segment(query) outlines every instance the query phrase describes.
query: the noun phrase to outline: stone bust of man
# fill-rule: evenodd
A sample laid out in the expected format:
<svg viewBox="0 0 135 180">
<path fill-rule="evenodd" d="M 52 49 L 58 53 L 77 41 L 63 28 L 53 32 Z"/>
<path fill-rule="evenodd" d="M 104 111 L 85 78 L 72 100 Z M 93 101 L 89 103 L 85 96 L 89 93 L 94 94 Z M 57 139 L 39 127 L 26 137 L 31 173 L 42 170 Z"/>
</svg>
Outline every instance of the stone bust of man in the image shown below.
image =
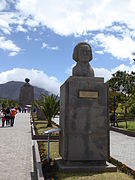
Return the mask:
<svg viewBox="0 0 135 180">
<path fill-rule="evenodd" d="M 73 68 L 72 72 L 73 76 L 81 76 L 94 77 L 94 72 L 92 68 L 89 63 L 90 60 L 91 62 L 92 58 L 92 52 L 91 48 L 89 44 L 85 42 L 84 42 L 77 44 L 74 49 L 73 55 L 73 59 L 77 62 L 76 66 Z"/>
</svg>

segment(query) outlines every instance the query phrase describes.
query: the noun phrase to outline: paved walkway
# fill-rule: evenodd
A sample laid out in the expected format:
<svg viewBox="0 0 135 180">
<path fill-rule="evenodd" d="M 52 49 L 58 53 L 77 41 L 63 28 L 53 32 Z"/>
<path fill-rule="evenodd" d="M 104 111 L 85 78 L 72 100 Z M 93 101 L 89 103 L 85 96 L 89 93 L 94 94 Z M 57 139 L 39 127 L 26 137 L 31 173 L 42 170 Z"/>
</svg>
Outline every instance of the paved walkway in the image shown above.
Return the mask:
<svg viewBox="0 0 135 180">
<path fill-rule="evenodd" d="M 135 170 L 135 137 L 131 137 L 123 134 L 112 131 L 110 131 L 110 153 L 112 157 L 118 160 L 124 164 L 125 164 L 132 169 Z"/>
<path fill-rule="evenodd" d="M 18 113 L 15 119 L 15 123 L 14 127 L 8 127 L 2 128 L 0 123 L 0 180 L 31 180 L 31 173 L 33 170 L 32 146 L 30 123 L 30 115 L 27 113 Z"/>
</svg>

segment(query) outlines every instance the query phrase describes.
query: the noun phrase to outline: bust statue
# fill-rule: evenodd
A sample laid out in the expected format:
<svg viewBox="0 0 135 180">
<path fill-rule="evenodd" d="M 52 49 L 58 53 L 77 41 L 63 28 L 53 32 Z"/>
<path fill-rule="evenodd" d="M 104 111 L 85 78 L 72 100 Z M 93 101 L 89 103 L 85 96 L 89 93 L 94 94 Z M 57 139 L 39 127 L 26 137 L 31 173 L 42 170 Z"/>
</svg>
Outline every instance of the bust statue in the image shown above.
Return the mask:
<svg viewBox="0 0 135 180">
<path fill-rule="evenodd" d="M 92 68 L 89 63 L 90 60 L 91 62 L 92 58 L 92 52 L 91 48 L 89 44 L 85 42 L 84 42 L 77 44 L 74 49 L 73 55 L 73 59 L 77 62 L 76 66 L 74 67 L 72 72 L 73 76 L 87 76 L 94 77 L 94 72 Z"/>
</svg>

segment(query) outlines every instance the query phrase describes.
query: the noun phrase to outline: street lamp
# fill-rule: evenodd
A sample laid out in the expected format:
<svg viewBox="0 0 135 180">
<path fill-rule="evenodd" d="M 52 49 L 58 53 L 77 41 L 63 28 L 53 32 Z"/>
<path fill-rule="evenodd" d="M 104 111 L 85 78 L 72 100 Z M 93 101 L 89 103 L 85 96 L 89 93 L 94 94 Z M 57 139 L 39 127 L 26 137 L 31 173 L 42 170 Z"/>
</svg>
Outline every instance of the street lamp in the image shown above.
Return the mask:
<svg viewBox="0 0 135 180">
<path fill-rule="evenodd" d="M 48 147 L 47 158 L 47 162 L 49 162 L 49 158 L 50 144 L 50 137 L 52 133 L 58 132 L 62 129 L 58 128 L 54 128 L 46 131 L 43 131 L 45 132 L 43 133 L 48 135 Z"/>
<path fill-rule="evenodd" d="M 126 125 L 126 129 L 127 127 L 127 121 L 125 115 L 126 117 L 127 111 L 127 104 L 125 102 L 125 112 L 124 117 Z M 126 97 L 126 92 L 124 93 L 124 88 L 121 84 L 120 86 L 120 91 L 118 92 L 117 90 L 117 93 L 122 93 L 125 94 Z M 118 123 L 117 121 L 117 125 L 118 127 Z M 129 91 L 129 90 L 128 89 L 128 91 Z"/>
<path fill-rule="evenodd" d="M 113 107 L 114 109 L 113 114 L 113 126 L 115 126 L 116 118 L 116 95 L 114 93 L 113 102 Z M 122 93 L 124 89 L 124 88 L 121 84 L 119 88 L 119 89 L 114 92 L 118 93 Z M 117 128 L 118 126 L 118 121 L 117 123 Z M 111 89 L 110 89 L 111 91 L 113 90 Z"/>
</svg>

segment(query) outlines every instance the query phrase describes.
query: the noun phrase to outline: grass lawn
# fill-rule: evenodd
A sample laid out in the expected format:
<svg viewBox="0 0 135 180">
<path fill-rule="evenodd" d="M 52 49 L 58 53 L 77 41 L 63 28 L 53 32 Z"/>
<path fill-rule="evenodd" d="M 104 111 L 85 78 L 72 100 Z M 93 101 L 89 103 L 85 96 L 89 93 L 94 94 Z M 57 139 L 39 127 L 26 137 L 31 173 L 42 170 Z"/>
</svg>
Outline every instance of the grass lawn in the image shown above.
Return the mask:
<svg viewBox="0 0 135 180">
<path fill-rule="evenodd" d="M 134 131 L 135 131 L 135 121 L 127 121 L 127 130 Z M 120 122 L 118 123 L 119 127 L 119 128 L 123 128 L 126 129 L 126 123 L 124 122 Z"/>
<path fill-rule="evenodd" d="M 47 123 L 48 122 L 44 121 L 44 124 L 36 124 L 34 125 L 36 129 L 37 134 L 39 135 L 43 135 L 44 131 L 54 128 L 56 128 L 58 127 L 54 124 L 52 124 L 52 127 L 47 127 Z M 59 133 L 53 133 L 53 135 L 54 135 Z"/>
<path fill-rule="evenodd" d="M 107 173 L 99 173 L 95 174 L 91 173 L 68 173 L 70 174 L 66 173 L 56 173 L 56 178 L 60 180 L 64 180 L 62 179 L 67 180 L 132 180 L 133 178 L 123 173 L 119 172 L 109 172 Z"/>
</svg>

